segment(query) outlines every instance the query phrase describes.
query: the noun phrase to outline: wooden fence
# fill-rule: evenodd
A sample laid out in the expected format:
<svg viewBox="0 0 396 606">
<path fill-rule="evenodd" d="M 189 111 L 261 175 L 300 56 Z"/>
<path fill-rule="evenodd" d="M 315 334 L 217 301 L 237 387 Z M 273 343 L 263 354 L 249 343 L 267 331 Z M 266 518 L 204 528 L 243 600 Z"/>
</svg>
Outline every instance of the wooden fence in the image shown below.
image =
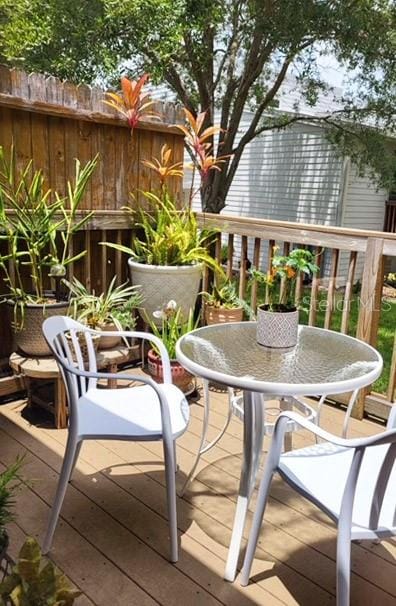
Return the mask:
<svg viewBox="0 0 396 606">
<path fill-rule="evenodd" d="M 13 70 L 0 66 L 0 143 L 7 151 L 13 142 L 16 154 L 17 165 L 23 168 L 31 158 L 35 168 L 42 169 L 50 187 L 65 194 L 67 180 L 73 179 L 76 157 L 84 164 L 99 153 L 99 161 L 85 197 L 82 208 L 115 210 L 121 208 L 128 200 L 130 192 L 135 192 L 139 198 L 141 191 L 152 190 L 159 185 L 153 172 L 142 164 L 142 160 L 158 156 L 161 148 L 165 143 L 173 148 L 173 162 L 183 161 L 183 135 L 174 125 L 181 120 L 180 110 L 172 104 L 158 103 L 156 109 L 162 116 L 161 122 L 141 122 L 132 137 L 127 122 L 103 102 L 105 95 L 103 90 L 83 85 L 79 86 L 50 77 Z M 177 197 L 182 198 L 182 180 L 174 177 L 169 183 L 169 188 Z"/>
</svg>

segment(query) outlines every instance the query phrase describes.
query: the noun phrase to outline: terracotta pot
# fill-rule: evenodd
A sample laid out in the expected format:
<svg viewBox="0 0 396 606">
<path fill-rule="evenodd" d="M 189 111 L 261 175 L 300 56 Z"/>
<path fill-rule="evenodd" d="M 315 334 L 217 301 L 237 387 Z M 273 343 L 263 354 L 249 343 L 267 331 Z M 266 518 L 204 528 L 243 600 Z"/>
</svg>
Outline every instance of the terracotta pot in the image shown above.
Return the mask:
<svg viewBox="0 0 396 606">
<path fill-rule="evenodd" d="M 258 307 L 257 314 L 257 342 L 261 345 L 271 348 L 288 348 L 293 347 L 297 344 L 298 334 L 298 319 L 299 315 L 296 309 L 288 311 L 269 311 L 265 305 Z"/>
<path fill-rule="evenodd" d="M 112 349 L 118 347 L 121 343 L 121 337 L 115 336 L 108 336 L 110 337 L 101 336 L 99 342 L 99 347 L 98 345 L 99 350 L 105 349 Z M 104 324 L 98 326 L 98 330 L 105 332 L 108 331 L 118 331 L 117 327 L 113 324 Z"/>
<path fill-rule="evenodd" d="M 185 393 L 188 391 L 194 376 L 188 372 L 177 360 L 170 360 L 171 368 L 172 382 Z M 155 381 L 159 383 L 163 383 L 163 370 L 161 358 L 154 350 L 150 349 L 148 353 L 148 372 Z"/>
<path fill-rule="evenodd" d="M 239 322 L 243 321 L 243 317 L 244 311 L 242 307 L 229 309 L 222 307 L 217 307 L 210 305 L 205 305 L 205 321 L 207 325 L 211 325 L 215 324 L 233 322 Z"/>
<path fill-rule="evenodd" d="M 59 315 L 66 315 L 68 310 L 69 304 L 66 300 L 61 302 L 53 302 L 45 304 L 26 304 L 24 308 L 24 318 L 22 330 L 14 332 L 14 340 L 15 348 L 21 350 L 25 355 L 40 356 L 50 356 L 52 353 L 46 341 L 42 332 L 42 323 L 48 317 Z M 9 302 L 9 306 L 13 306 L 13 302 Z"/>
</svg>

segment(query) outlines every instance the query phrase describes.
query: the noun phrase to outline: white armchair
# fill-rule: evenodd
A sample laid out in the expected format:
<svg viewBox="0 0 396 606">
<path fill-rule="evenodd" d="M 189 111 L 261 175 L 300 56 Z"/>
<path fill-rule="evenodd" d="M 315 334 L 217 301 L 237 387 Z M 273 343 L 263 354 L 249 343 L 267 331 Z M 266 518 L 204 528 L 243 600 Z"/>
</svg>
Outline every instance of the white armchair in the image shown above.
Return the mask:
<svg viewBox="0 0 396 606">
<path fill-rule="evenodd" d="M 140 441 L 163 440 L 171 549 L 170 560 L 175 563 L 178 559 L 178 546 L 175 473 L 176 469 L 175 450 L 175 440 L 186 431 L 189 420 L 189 407 L 183 393 L 172 383 L 169 356 L 161 340 L 150 333 L 130 331 L 106 332 L 106 336 L 116 335 L 148 340 L 156 346 L 161 355 L 164 372 L 164 384 L 158 384 L 145 375 L 97 373 L 96 358 L 92 340 L 92 334 L 100 335 L 68 317 L 55 316 L 45 320 L 43 324 L 44 335 L 59 365 L 66 388 L 69 408 L 69 421 L 67 445 L 57 489 L 43 546 L 44 554 L 49 551 L 68 484 L 77 460 L 83 440 L 92 439 L 110 439 Z M 98 389 L 97 383 L 100 378 L 136 381 L 143 385 L 117 389 Z M 84 360 L 80 340 L 77 335 L 84 334 L 84 347 L 88 352 L 88 361 Z"/>
<path fill-rule="evenodd" d="M 396 535 L 396 404 L 391 411 L 386 431 L 364 439 L 345 439 L 330 434 L 297 413 L 283 412 L 277 420 L 261 483 L 241 575 L 241 585 L 247 585 L 273 476 L 276 471 L 289 485 L 324 511 L 338 525 L 337 550 L 337 606 L 348 606 L 350 599 L 350 561 L 352 540 L 381 539 Z M 290 420 L 322 440 L 311 446 L 282 454 L 282 446 L 287 425 Z"/>
</svg>

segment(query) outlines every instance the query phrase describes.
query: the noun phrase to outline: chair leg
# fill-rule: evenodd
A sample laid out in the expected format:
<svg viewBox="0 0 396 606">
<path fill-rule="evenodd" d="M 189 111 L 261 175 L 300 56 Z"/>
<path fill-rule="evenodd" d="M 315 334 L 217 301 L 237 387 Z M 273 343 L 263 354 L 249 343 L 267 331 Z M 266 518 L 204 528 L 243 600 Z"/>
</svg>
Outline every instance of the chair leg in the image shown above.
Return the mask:
<svg viewBox="0 0 396 606">
<path fill-rule="evenodd" d="M 173 447 L 174 465 L 175 472 L 176 474 L 178 470 L 177 455 L 176 440 L 174 440 L 173 443 Z"/>
<path fill-rule="evenodd" d="M 339 529 L 337 540 L 337 558 L 336 562 L 337 570 L 337 597 L 336 602 L 337 606 L 349 606 L 350 602 L 350 580 L 351 542 L 349 533 L 346 535 Z"/>
<path fill-rule="evenodd" d="M 268 498 L 270 487 L 274 472 L 273 467 L 266 466 L 257 497 L 256 507 L 249 536 L 245 557 L 240 578 L 240 584 L 245 587 L 249 582 L 250 573 L 257 545 L 265 509 Z"/>
<path fill-rule="evenodd" d="M 74 471 L 80 452 L 82 444 L 82 441 L 78 441 L 80 442 L 77 442 L 76 448 L 73 460 L 71 474 L 70 472 L 69 483 L 72 479 L 72 478 Z"/>
<path fill-rule="evenodd" d="M 168 514 L 171 546 L 170 551 L 170 560 L 174 563 L 178 561 L 178 543 L 177 520 L 176 495 L 176 481 L 175 474 L 176 468 L 174 454 L 174 441 L 172 445 L 167 445 L 164 439 L 164 456 L 165 464 L 166 486 L 168 510 Z"/>
<path fill-rule="evenodd" d="M 54 501 L 52 507 L 46 534 L 44 539 L 42 552 L 45 554 L 51 549 L 53 537 L 67 488 L 68 483 L 75 463 L 77 458 L 76 454 L 82 442 L 78 443 L 74 437 L 69 434 L 67 442 L 66 449 L 62 466 Z"/>
</svg>

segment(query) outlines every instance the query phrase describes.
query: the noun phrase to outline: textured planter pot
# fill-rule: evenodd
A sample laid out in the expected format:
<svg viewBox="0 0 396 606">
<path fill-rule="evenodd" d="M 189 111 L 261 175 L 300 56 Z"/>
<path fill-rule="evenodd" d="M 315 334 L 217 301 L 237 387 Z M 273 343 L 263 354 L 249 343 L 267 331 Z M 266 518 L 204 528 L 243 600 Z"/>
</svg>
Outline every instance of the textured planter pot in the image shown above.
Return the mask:
<svg viewBox="0 0 396 606">
<path fill-rule="evenodd" d="M 69 304 L 67 301 L 48 303 L 46 305 L 38 304 L 25 304 L 23 328 L 22 330 L 14 332 L 14 341 L 15 347 L 27 355 L 38 356 L 50 356 L 52 353 L 42 333 L 42 324 L 45 319 L 52 316 L 61 315 L 66 315 L 68 310 Z"/>
<path fill-rule="evenodd" d="M 150 320 L 154 320 L 158 326 L 162 320 L 155 320 L 152 315 L 154 311 L 160 310 L 171 300 L 175 300 L 178 306 L 182 308 L 183 317 L 187 318 L 191 308 L 194 308 L 199 290 L 200 281 L 202 273 L 202 265 L 198 264 L 194 265 L 180 266 L 161 266 L 138 263 L 129 258 L 128 263 L 130 271 L 132 285 L 140 285 L 144 301 L 144 306 L 141 311 L 141 316 L 145 320 L 145 313 Z"/>
<path fill-rule="evenodd" d="M 82 357 L 84 363 L 88 361 L 89 358 L 88 353 L 88 348 L 86 339 L 84 333 L 80 332 L 76 334 L 80 348 Z M 98 351 L 101 338 L 97 335 L 91 335 L 93 348 L 96 356 Z M 74 361 L 77 361 L 77 357 L 75 349 L 70 335 L 66 332 L 66 339 L 69 340 L 72 357 Z"/>
<path fill-rule="evenodd" d="M 242 307 L 238 308 L 229 309 L 221 307 L 215 307 L 211 305 L 205 305 L 205 321 L 207 325 L 219 324 L 233 322 L 239 322 L 243 321 L 243 317 L 244 311 Z"/>
<path fill-rule="evenodd" d="M 261 345 L 271 348 L 289 348 L 296 346 L 298 335 L 298 310 L 273 312 L 265 309 L 265 306 L 260 306 L 257 311 L 257 342 Z"/>
<path fill-rule="evenodd" d="M 121 343 L 121 337 L 113 336 L 106 337 L 102 336 L 99 340 L 99 344 L 98 346 L 99 350 L 103 350 L 112 349 L 118 347 Z M 118 331 L 117 327 L 113 324 L 106 324 L 102 325 L 99 325 L 98 329 L 103 332 L 110 331 Z"/>
<path fill-rule="evenodd" d="M 177 360 L 170 360 L 172 381 L 179 389 L 185 393 L 189 391 L 190 386 L 194 376 L 186 370 Z M 159 383 L 163 383 L 163 370 L 161 358 L 154 350 L 150 349 L 148 353 L 148 372 L 155 381 Z"/>
</svg>

